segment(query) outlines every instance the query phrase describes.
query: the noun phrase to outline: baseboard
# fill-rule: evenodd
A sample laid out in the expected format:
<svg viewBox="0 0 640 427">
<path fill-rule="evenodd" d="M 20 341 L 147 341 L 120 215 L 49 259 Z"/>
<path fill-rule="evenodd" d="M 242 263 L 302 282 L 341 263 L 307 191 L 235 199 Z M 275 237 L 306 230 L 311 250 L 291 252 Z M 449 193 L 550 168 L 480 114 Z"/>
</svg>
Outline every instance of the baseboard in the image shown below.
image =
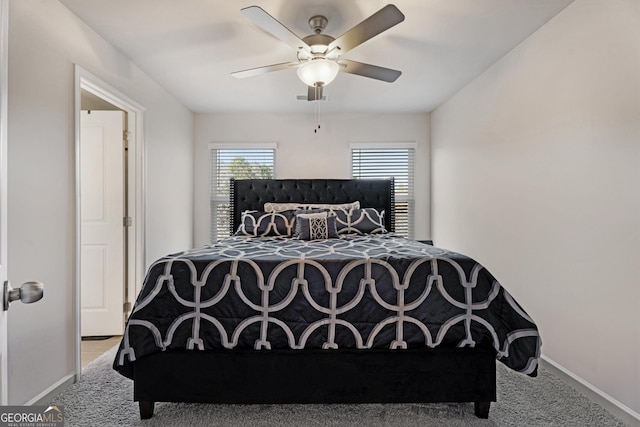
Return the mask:
<svg viewBox="0 0 640 427">
<path fill-rule="evenodd" d="M 76 382 L 76 373 L 70 374 L 64 377 L 42 392 L 24 404 L 29 406 L 34 405 L 46 405 L 53 401 L 56 397 Z"/>
<path fill-rule="evenodd" d="M 543 355 L 541 358 L 541 366 L 555 374 L 568 384 L 577 390 L 582 393 L 630 426 L 640 426 L 640 414 L 625 405 L 609 395 L 578 376 L 547 357 Z"/>
</svg>

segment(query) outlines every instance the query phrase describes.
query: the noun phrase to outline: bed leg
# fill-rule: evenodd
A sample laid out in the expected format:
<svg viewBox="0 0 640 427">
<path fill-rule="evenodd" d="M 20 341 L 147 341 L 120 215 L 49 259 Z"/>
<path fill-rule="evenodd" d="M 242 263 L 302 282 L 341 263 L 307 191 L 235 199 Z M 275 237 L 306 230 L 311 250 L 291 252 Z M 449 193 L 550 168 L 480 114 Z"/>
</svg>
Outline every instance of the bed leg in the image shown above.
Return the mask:
<svg viewBox="0 0 640 427">
<path fill-rule="evenodd" d="M 154 402 L 152 401 L 139 401 L 139 406 L 140 418 L 143 419 L 149 419 L 153 416 L 154 408 Z"/>
<path fill-rule="evenodd" d="M 478 418 L 487 419 L 489 414 L 490 406 L 491 402 L 489 401 L 476 401 L 474 407 L 475 405 L 475 414 Z"/>
</svg>

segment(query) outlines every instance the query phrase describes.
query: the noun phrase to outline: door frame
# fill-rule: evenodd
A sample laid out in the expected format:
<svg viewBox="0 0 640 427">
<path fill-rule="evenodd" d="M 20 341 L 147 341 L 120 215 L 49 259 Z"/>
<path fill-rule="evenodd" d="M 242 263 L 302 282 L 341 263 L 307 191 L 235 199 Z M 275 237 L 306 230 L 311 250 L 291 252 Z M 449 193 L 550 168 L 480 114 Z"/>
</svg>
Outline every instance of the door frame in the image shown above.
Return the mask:
<svg viewBox="0 0 640 427">
<path fill-rule="evenodd" d="M 128 173 L 127 188 L 128 216 L 132 218 L 132 225 L 127 228 L 128 237 L 127 258 L 128 269 L 127 276 L 129 287 L 124 301 L 133 303 L 140 289 L 144 272 L 144 243 L 145 215 L 144 190 L 145 186 L 144 177 L 144 107 L 80 66 L 75 65 L 75 179 L 76 183 L 75 190 L 75 292 L 74 299 L 76 330 L 75 352 L 76 356 L 76 382 L 81 378 L 81 277 L 80 273 L 81 259 L 81 214 L 80 191 L 80 132 L 81 90 L 88 91 L 121 109 L 127 113 L 127 127 L 130 133 L 128 149 Z"/>
</svg>

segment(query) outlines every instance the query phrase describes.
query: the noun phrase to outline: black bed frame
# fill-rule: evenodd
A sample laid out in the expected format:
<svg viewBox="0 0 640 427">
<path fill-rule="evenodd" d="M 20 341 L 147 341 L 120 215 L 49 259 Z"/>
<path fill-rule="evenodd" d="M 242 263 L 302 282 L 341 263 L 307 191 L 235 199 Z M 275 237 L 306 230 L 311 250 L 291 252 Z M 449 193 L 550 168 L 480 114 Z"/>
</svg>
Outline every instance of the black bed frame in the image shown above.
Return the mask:
<svg viewBox="0 0 640 427">
<path fill-rule="evenodd" d="M 295 403 L 415 403 L 438 402 L 474 402 L 475 414 L 481 418 L 488 418 L 491 402 L 496 400 L 496 362 L 493 348 L 424 348 L 404 350 L 272 350 L 164 351 L 143 357 L 133 363 L 134 400 L 139 402 L 140 415 L 143 420 L 153 416 L 154 402 L 180 402 L 262 404 Z M 358 180 L 304 179 L 267 180 L 231 180 L 231 228 L 236 230 L 243 210 L 262 210 L 265 202 L 344 203 L 359 200 L 362 207 L 385 209 L 385 224 L 388 230 L 394 231 L 394 203 L 393 180 Z"/>
</svg>

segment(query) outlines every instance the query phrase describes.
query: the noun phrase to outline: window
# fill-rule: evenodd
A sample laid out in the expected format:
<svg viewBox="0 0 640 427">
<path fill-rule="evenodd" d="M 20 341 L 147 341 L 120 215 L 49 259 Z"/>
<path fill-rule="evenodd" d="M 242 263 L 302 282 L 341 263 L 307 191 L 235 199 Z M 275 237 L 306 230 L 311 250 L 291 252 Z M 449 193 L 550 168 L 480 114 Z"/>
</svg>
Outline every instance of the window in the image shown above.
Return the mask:
<svg viewBox="0 0 640 427">
<path fill-rule="evenodd" d="M 230 178 L 244 179 L 249 178 L 274 178 L 275 148 L 244 149 L 230 148 L 212 148 L 211 149 L 211 217 L 210 235 L 212 243 L 230 235 Z"/>
<path fill-rule="evenodd" d="M 379 147 L 367 144 L 352 144 L 352 177 L 357 178 L 386 178 L 393 177 L 395 181 L 395 233 L 413 239 L 414 229 L 414 167 L 415 147 L 408 147 L 388 148 L 389 145 Z"/>
</svg>

